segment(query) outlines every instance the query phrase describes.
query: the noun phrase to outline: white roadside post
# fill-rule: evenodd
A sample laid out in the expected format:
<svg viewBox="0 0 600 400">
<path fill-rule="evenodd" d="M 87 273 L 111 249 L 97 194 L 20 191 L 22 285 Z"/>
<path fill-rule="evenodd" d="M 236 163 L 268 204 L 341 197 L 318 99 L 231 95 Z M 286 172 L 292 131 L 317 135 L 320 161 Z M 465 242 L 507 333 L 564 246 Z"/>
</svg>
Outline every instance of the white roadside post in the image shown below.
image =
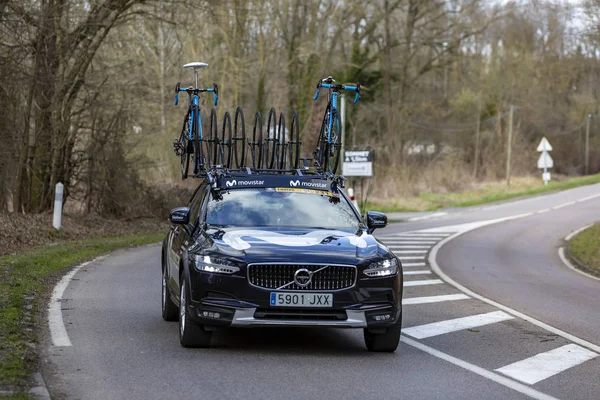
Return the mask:
<svg viewBox="0 0 600 400">
<path fill-rule="evenodd" d="M 552 151 L 552 147 L 546 137 L 543 137 L 538 146 L 537 151 L 541 153 L 539 158 L 537 162 L 537 167 L 544 170 L 542 178 L 546 186 L 551 179 L 551 175 L 549 171 L 548 173 L 548 168 L 553 168 L 553 160 L 548 151 Z"/>
<path fill-rule="evenodd" d="M 57 231 L 60 230 L 62 217 L 62 209 L 63 199 L 64 185 L 61 183 L 57 183 L 55 193 L 54 209 L 53 218 L 53 226 Z"/>
</svg>

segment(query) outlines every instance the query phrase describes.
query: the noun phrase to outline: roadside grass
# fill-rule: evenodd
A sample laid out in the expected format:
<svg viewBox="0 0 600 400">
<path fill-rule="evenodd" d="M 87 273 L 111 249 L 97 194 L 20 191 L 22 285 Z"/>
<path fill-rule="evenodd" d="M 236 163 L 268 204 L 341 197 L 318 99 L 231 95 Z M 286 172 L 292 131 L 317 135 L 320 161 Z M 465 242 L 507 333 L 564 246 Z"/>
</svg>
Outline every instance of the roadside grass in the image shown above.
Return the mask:
<svg viewBox="0 0 600 400">
<path fill-rule="evenodd" d="M 164 231 L 130 236 L 92 238 L 84 240 L 62 242 L 50 245 L 24 253 L 0 257 L 0 390 L 9 389 L 17 392 L 10 398 L 28 398 L 18 391 L 27 389 L 36 363 L 36 335 L 43 321 L 38 321 L 39 310 L 46 306 L 47 295 L 58 277 L 73 265 L 93 258 L 103 253 L 119 248 L 159 242 L 166 235 Z"/>
<path fill-rule="evenodd" d="M 367 203 L 366 210 L 375 210 L 383 212 L 405 212 L 434 211 L 444 208 L 465 207 L 478 205 L 545 193 L 553 191 L 563 190 L 591 184 L 600 183 L 600 174 L 573 178 L 557 177 L 547 185 L 543 185 L 540 179 L 529 177 L 512 179 L 510 187 L 503 182 L 496 182 L 483 184 L 472 190 L 444 193 L 434 193 L 422 192 L 418 197 L 383 200 L 374 200 Z"/>
<path fill-rule="evenodd" d="M 589 228 L 578 234 L 569 241 L 569 250 L 572 256 L 576 258 L 579 262 L 589 268 L 584 272 L 587 272 L 600 277 L 600 223 L 597 223 Z"/>
</svg>

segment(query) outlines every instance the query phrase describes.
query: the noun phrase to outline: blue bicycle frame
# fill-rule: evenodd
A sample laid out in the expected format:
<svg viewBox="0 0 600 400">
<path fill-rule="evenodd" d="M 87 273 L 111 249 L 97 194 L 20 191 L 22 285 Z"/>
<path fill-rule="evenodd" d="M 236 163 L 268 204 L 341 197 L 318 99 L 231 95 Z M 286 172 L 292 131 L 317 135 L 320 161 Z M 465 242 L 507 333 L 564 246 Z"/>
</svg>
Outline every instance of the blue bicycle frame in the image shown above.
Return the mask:
<svg viewBox="0 0 600 400">
<path fill-rule="evenodd" d="M 317 100 L 319 96 L 320 89 L 321 87 L 334 90 L 331 94 L 331 111 L 329 114 L 327 138 L 327 142 L 331 144 L 331 133 L 333 126 L 333 110 L 337 110 L 337 106 L 339 93 L 339 90 L 347 90 L 356 92 L 354 100 L 354 104 L 357 103 L 360 97 L 360 86 L 357 84 L 356 86 L 346 85 L 338 85 L 327 83 L 319 82 L 317 86 L 316 92 L 313 100 Z M 339 125 L 338 128 L 339 131 Z"/>
<path fill-rule="evenodd" d="M 202 125 L 199 102 L 199 93 L 206 92 L 213 93 L 214 101 L 214 105 L 217 106 L 218 104 L 218 94 L 216 90 L 216 85 L 212 88 L 201 89 L 193 88 L 184 88 L 186 89 L 177 88 L 175 100 L 174 104 L 177 105 L 178 103 L 178 95 L 180 91 L 184 91 L 190 96 L 190 100 L 191 104 L 197 106 L 192 108 L 189 119 L 189 140 L 192 141 L 193 139 L 193 124 L 196 120 L 194 116 L 194 110 L 197 109 L 198 111 L 197 121 L 199 129 L 199 140 L 203 140 Z"/>
</svg>

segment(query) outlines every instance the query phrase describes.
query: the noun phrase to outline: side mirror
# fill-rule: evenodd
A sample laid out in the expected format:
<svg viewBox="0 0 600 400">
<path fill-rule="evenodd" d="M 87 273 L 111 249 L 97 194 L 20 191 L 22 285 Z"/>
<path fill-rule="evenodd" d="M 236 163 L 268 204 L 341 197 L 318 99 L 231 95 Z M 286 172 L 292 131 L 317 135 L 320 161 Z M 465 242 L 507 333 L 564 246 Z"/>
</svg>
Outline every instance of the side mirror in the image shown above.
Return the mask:
<svg viewBox="0 0 600 400">
<path fill-rule="evenodd" d="M 171 223 L 184 225 L 189 223 L 189 215 L 190 211 L 188 207 L 179 207 L 170 211 L 170 214 L 169 219 Z"/>
<path fill-rule="evenodd" d="M 368 234 L 372 233 L 375 229 L 380 228 L 387 226 L 387 216 L 382 213 L 374 211 L 368 211 L 367 214 L 367 220 Z"/>
</svg>

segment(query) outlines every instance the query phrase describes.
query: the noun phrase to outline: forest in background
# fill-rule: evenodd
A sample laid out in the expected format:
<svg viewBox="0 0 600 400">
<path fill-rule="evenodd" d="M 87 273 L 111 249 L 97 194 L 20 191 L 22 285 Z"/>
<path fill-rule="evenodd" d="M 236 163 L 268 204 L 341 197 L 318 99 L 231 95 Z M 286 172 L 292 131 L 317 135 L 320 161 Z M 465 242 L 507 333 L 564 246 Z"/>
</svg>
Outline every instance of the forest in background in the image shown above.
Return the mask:
<svg viewBox="0 0 600 400">
<path fill-rule="evenodd" d="M 180 131 L 186 106 L 173 107 L 175 83 L 192 84 L 193 74 L 181 66 L 190 61 L 206 61 L 210 67 L 199 72 L 203 86 L 220 85 L 219 116 L 242 105 L 249 128 L 255 111 L 265 112 L 272 106 L 289 115 L 294 108 L 299 112 L 304 156 L 311 156 L 326 100 L 312 101 L 316 81 L 331 74 L 338 82 L 360 82 L 363 91 L 359 104 L 347 103 L 346 145 L 369 146 L 375 150 L 375 195 L 381 199 L 464 189 L 479 182 L 505 179 L 511 106 L 514 106 L 511 171 L 514 176 L 537 174 L 535 146 L 544 135 L 553 144 L 554 174 L 584 175 L 585 132 L 589 121 L 590 151 L 588 174 L 600 171 L 600 0 L 585 0 L 576 6 L 567 1 L 395 0 L 0 0 L 0 210 L 36 213 L 51 210 L 55 183 L 64 182 L 68 205 L 74 210 L 119 216 L 157 212 L 180 180 L 178 161 L 171 148 Z M 202 104 L 205 115 L 211 110 L 211 98 L 206 96 Z"/>
</svg>

